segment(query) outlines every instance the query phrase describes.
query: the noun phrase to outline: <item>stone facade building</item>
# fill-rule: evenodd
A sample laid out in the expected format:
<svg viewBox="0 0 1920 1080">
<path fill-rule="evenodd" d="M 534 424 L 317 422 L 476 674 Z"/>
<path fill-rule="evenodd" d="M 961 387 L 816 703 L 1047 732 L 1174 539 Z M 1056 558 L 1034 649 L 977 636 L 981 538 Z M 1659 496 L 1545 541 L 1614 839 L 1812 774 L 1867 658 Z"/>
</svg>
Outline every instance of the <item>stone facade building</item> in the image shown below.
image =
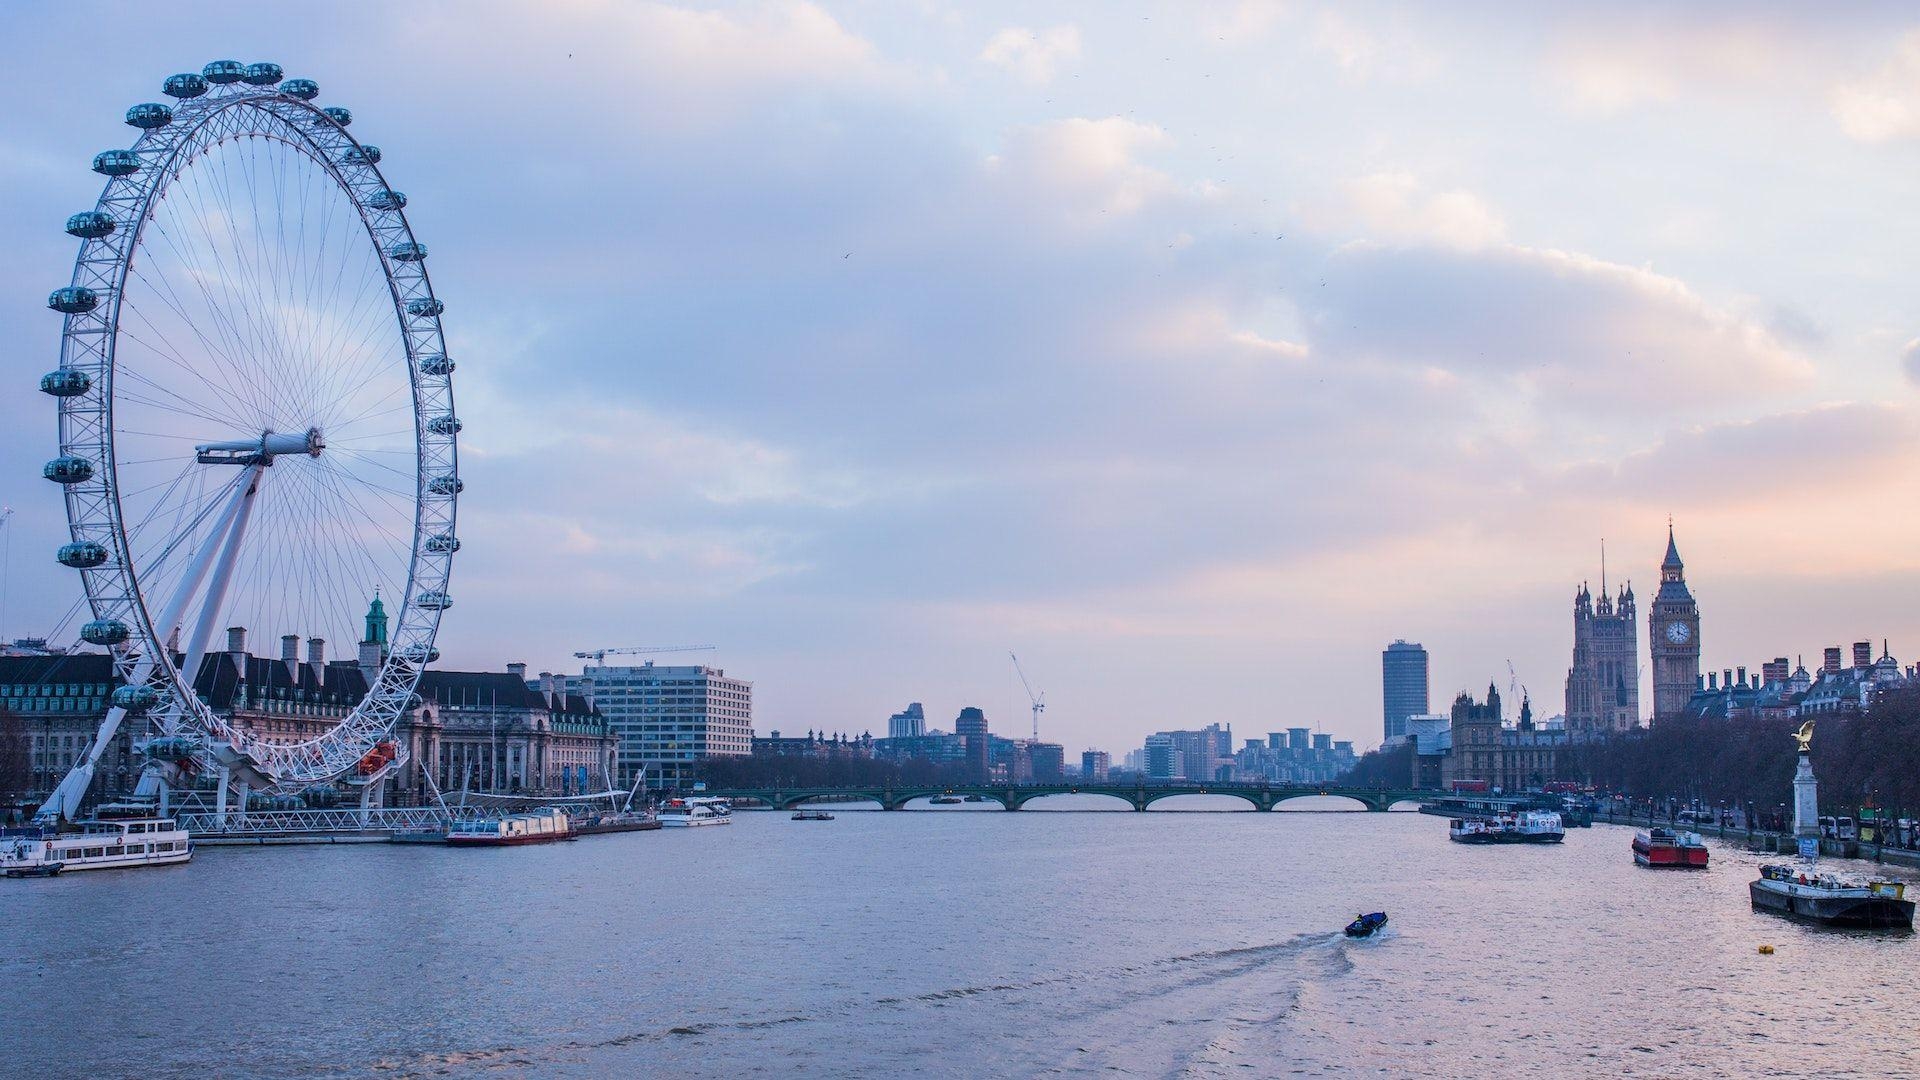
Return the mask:
<svg viewBox="0 0 1920 1080">
<path fill-rule="evenodd" d="M 1597 600 L 1583 583 L 1575 596 L 1573 661 L 1566 680 L 1565 709 L 1568 729 L 1578 734 L 1626 730 L 1639 725 L 1639 670 L 1635 598 L 1630 583 L 1620 591 L 1617 601 L 1608 595 L 1603 574 L 1603 587 Z"/>
<path fill-rule="evenodd" d="M 550 675 L 530 687 L 523 665 L 497 673 L 430 670 L 422 675 L 415 705 L 396 722 L 394 740 L 406 746 L 412 760 L 389 776 L 379 794 L 384 805 L 420 804 L 432 799 L 428 775 L 445 791 L 470 781 L 476 789 L 555 796 L 606 789 L 617 739 L 589 697 L 564 694 Z M 198 697 L 237 728 L 262 741 L 285 745 L 320 738 L 352 712 L 385 658 L 387 616 L 377 597 L 368 613 L 366 638 L 353 659 L 328 660 L 324 641 L 282 637 L 277 658 L 250 653 L 245 627 L 228 628 L 226 649 L 206 655 L 193 684 Z M 74 765 L 95 734 L 118 680 L 108 656 L 97 653 L 0 656 L 0 709 L 17 715 L 30 749 L 31 791 L 8 794 L 44 797 Z M 96 799 L 131 795 L 144 763 L 133 747 L 146 737 L 146 724 L 126 723 L 101 762 L 90 795 Z M 305 801 L 317 805 L 359 795 L 341 786 L 309 790 Z"/>
<path fill-rule="evenodd" d="M 1518 724 L 1510 728 L 1504 724 L 1501 699 L 1496 687 L 1490 685 L 1485 703 L 1476 702 L 1465 691 L 1455 699 L 1450 716 L 1450 747 L 1438 760 L 1441 785 L 1448 788 L 1483 784 L 1490 788 L 1510 792 L 1534 789 L 1555 781 L 1578 778 L 1561 775 L 1567 752 L 1575 740 L 1574 732 L 1541 728 L 1532 719 L 1530 702 L 1523 700 Z M 1416 771 L 1420 764 L 1416 753 Z"/>
</svg>

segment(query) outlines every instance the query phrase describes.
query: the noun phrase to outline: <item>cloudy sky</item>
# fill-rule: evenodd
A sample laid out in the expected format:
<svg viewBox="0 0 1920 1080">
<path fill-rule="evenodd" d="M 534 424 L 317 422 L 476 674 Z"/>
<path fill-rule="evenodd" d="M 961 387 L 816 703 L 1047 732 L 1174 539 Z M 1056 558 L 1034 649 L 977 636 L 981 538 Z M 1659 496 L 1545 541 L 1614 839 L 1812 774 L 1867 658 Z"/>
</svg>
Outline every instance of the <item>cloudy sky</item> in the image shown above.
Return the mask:
<svg viewBox="0 0 1920 1080">
<path fill-rule="evenodd" d="M 1704 615 L 1705 664 L 1715 669 L 1872 636 L 1909 662 L 1920 649 L 1916 269 L 1920 267 L 1920 16 L 1893 4 L 1805 14 L 1784 4 L 1519 5 L 779 2 L 718 6 L 548 0 L 535 4 L 194 5 L 155 21 L 149 5 L 8 5 L 0 14 L 0 56 L 14 89 L 0 125 L 0 355 L 12 389 L 0 397 L 0 499 L 15 508 L 1 634 L 58 631 L 79 589 L 49 558 L 65 531 L 57 492 L 35 474 L 55 445 L 51 408 L 32 383 L 57 358 L 58 320 L 42 307 L 74 256 L 59 223 L 98 195 L 90 155 L 131 138 L 119 115 L 171 73 L 220 57 L 275 60 L 351 109 L 434 254 L 464 419 L 462 549 L 443 641 L 448 665 L 571 669 L 576 648 L 711 641 L 713 663 L 755 680 L 759 729 L 863 731 L 914 699 L 941 725 L 974 703 L 1003 731 L 1027 726 L 1006 653 L 1016 649 L 1048 699 L 1046 736 L 1121 752 L 1153 730 L 1222 721 L 1243 737 L 1305 724 L 1368 743 L 1380 737 L 1379 649 L 1398 636 L 1428 644 L 1436 704 L 1515 669 L 1548 714 L 1560 712 L 1575 587 L 1607 570 L 1650 596 L 1671 513 Z"/>
</svg>

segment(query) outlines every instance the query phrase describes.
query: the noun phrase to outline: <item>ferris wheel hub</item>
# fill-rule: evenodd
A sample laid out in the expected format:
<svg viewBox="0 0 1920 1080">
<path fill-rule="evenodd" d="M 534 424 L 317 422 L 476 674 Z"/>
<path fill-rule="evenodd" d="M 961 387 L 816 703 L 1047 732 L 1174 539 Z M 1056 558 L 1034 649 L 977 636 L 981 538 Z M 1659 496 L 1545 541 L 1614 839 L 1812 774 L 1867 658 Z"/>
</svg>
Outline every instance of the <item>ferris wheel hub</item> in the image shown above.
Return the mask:
<svg viewBox="0 0 1920 1080">
<path fill-rule="evenodd" d="M 276 457 L 303 455 L 316 458 L 320 456 L 326 445 L 322 430 L 316 425 L 299 434 L 287 434 L 265 431 L 258 438 L 200 444 L 195 447 L 197 461 L 203 464 L 270 465 Z"/>
</svg>

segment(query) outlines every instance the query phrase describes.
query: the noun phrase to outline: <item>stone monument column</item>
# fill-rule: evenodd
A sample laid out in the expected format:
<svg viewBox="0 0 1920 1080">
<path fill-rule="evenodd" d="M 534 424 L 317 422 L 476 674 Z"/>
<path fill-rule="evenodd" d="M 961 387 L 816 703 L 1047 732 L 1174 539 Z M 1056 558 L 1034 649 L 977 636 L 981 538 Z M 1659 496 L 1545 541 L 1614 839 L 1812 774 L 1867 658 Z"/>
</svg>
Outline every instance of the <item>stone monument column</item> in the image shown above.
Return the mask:
<svg viewBox="0 0 1920 1080">
<path fill-rule="evenodd" d="M 1794 736 L 1798 744 L 1798 763 L 1794 780 L 1794 832 L 1801 855 L 1808 858 L 1818 857 L 1821 834 L 1817 797 L 1817 784 L 1810 761 L 1810 745 L 1814 721 L 1806 721 Z"/>
</svg>

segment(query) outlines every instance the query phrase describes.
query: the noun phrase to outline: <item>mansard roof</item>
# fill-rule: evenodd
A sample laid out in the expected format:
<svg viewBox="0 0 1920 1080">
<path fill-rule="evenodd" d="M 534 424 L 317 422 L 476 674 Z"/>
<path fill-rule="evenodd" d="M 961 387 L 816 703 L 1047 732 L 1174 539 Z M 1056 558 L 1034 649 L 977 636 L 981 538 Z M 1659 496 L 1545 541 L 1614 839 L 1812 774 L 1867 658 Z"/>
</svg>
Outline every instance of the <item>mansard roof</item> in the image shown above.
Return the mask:
<svg viewBox="0 0 1920 1080">
<path fill-rule="evenodd" d="M 244 654 L 219 652 L 206 655 L 194 681 L 195 691 L 214 709 L 230 709 L 239 684 L 243 682 L 256 694 L 264 692 L 268 697 L 291 697 L 298 691 L 306 700 L 345 705 L 354 704 L 366 695 L 368 687 L 365 675 L 353 661 L 334 661 L 317 670 L 310 664 Z M 184 654 L 175 654 L 175 664 L 184 663 Z"/>
<path fill-rule="evenodd" d="M 424 700 L 454 707 L 501 708 L 551 711 L 552 706 L 543 692 L 528 685 L 525 679 L 507 672 L 466 672 L 431 669 L 423 673 L 416 692 Z M 565 693 L 559 711 L 580 715 L 599 715 L 599 710 L 581 694 Z"/>
<path fill-rule="evenodd" d="M 110 657 L 106 654 L 81 652 L 65 655 L 0 656 L 0 684 L 24 685 L 113 682 L 116 678 Z"/>
</svg>

